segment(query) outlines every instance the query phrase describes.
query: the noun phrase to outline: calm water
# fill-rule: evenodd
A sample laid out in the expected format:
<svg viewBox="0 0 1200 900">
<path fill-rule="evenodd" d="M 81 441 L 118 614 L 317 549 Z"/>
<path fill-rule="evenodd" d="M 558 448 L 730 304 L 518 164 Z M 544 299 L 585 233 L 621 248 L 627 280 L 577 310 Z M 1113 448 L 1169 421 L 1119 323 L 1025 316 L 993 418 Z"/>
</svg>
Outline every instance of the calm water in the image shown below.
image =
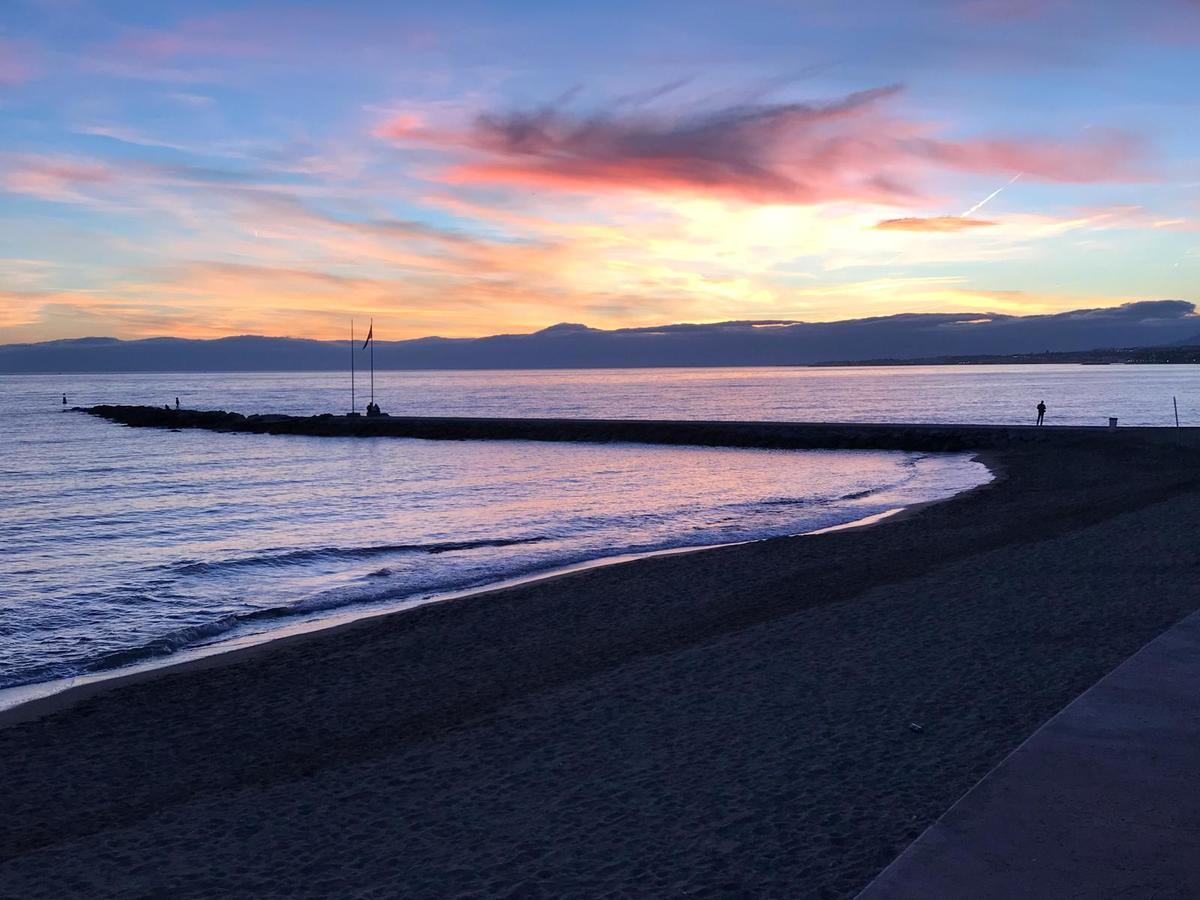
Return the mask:
<svg viewBox="0 0 1200 900">
<path fill-rule="evenodd" d="M 1177 396 L 1182 424 L 1200 425 L 1200 366 L 1086 366 L 1046 365 L 808 369 L 798 368 L 570 370 L 564 371 L 376 372 L 376 393 L 383 409 L 394 414 L 619 417 L 819 421 L 1003 423 L 1032 422 L 1037 401 L 1044 399 L 1049 408 L 1047 424 L 1105 425 L 1110 415 L 1129 425 L 1174 425 L 1172 397 Z M 318 413 L 346 411 L 350 404 L 348 377 L 337 372 L 238 375 L 135 375 L 0 376 L 0 390 L 39 406 L 67 391 L 73 404 L 86 405 L 103 402 L 173 403 L 177 395 L 185 406 L 248 412 Z M 357 396 L 360 412 L 366 402 L 367 380 L 360 371 Z"/>
<path fill-rule="evenodd" d="M 342 410 L 348 399 L 343 377 L 316 373 L 265 375 L 8 376 L 0 385 L 0 686 L 39 682 L 168 655 L 177 650 L 354 610 L 391 608 L 434 595 L 611 555 L 797 533 L 956 493 L 988 478 L 982 467 L 963 456 L 551 444 L 341 440 L 125 429 L 59 408 L 57 398 L 65 390 L 73 403 L 182 401 L 185 406 L 302 413 Z M 1167 424 L 1174 393 L 1185 421 L 1195 413 L 1200 379 L 1183 367 L 1014 367 L 1010 369 L 705 370 L 379 373 L 375 392 L 385 409 L 396 413 L 542 415 L 874 421 L 1017 421 L 1044 396 L 1052 421 L 1099 423 L 1112 414 L 1129 423 Z"/>
</svg>

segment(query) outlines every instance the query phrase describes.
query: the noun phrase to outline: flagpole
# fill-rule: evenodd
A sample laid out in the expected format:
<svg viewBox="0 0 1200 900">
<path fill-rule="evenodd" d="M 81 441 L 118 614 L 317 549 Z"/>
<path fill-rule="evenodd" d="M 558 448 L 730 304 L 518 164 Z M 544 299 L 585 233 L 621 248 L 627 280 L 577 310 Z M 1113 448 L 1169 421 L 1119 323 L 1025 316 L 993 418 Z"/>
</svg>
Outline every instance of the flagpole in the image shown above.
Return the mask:
<svg viewBox="0 0 1200 900">
<path fill-rule="evenodd" d="M 354 366 L 355 344 L 353 318 L 351 321 L 351 339 L 350 343 L 351 355 L 351 385 L 352 399 L 351 414 L 356 413 L 355 386 L 355 370 Z"/>
<path fill-rule="evenodd" d="M 371 398 L 371 403 L 374 404 L 374 388 L 373 384 L 374 370 L 374 362 L 373 358 L 374 354 L 373 323 L 373 319 L 372 317 L 370 326 L 371 342 L 371 352 L 370 356 L 371 374 L 370 384 Z"/>
</svg>

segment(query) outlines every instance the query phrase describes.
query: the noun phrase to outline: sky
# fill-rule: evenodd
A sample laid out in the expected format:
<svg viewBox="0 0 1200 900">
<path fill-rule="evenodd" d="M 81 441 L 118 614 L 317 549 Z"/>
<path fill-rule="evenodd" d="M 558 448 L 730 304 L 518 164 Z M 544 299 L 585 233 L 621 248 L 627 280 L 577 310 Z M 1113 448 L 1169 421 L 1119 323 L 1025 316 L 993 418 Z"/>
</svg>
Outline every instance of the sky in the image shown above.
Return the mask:
<svg viewBox="0 0 1200 900">
<path fill-rule="evenodd" d="M 352 317 L 388 339 L 533 331 L 565 320 L 602 328 L 753 319 L 825 321 L 913 312 L 1041 313 L 1158 299 L 1198 300 L 1200 255 L 1200 2 L 1196 0 L 921 0 L 678 2 L 243 2 L 163 0 L 0 0 L 0 344 L 97 335 L 215 337 L 237 333 L 342 338 Z"/>
</svg>

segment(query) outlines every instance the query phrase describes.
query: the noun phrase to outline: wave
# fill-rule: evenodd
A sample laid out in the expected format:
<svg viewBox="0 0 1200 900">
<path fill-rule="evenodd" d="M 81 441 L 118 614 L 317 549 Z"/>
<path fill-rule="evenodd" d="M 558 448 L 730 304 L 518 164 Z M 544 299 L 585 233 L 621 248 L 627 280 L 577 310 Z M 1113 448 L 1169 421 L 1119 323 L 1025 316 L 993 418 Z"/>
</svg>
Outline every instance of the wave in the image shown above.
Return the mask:
<svg viewBox="0 0 1200 900">
<path fill-rule="evenodd" d="M 178 628 L 137 646 L 121 649 L 97 657 L 85 666 L 90 671 L 103 671 L 135 664 L 158 657 L 166 656 L 192 646 L 217 639 L 240 627 L 260 622 L 305 616 L 344 608 L 405 599 L 417 599 L 430 594 L 481 587 L 498 579 L 495 573 L 454 584 L 449 583 L 425 590 L 411 586 L 381 585 L 377 578 L 389 574 L 386 569 L 368 574 L 375 577 L 370 585 L 361 583 L 337 588 L 308 596 L 292 604 L 268 607 L 227 614 L 215 619 Z M 488 542 L 489 547 L 518 541 Z M 522 573 L 505 573 L 504 577 Z M 484 542 L 472 542 L 473 547 Z"/>
<path fill-rule="evenodd" d="M 820 508 L 845 501 L 858 500 L 893 489 L 902 482 L 896 482 L 856 491 L 833 497 L 778 497 L 759 500 L 748 503 L 734 505 L 740 508 L 794 506 Z"/>
<path fill-rule="evenodd" d="M 313 561 L 369 559 L 377 556 L 401 553 L 421 553 L 436 554 L 490 547 L 501 547 L 537 543 L 547 540 L 546 535 L 521 538 L 507 538 L 403 544 L 391 544 L 354 547 L 327 547 L 288 551 L 268 551 L 258 554 L 221 560 L 184 561 L 166 566 L 172 573 L 181 575 L 211 573 L 225 570 L 259 566 L 276 567 Z"/>
<path fill-rule="evenodd" d="M 845 494 L 838 498 L 839 501 L 844 501 L 862 499 L 881 492 L 891 487 L 890 485 L 886 487 L 866 489 Z"/>
<path fill-rule="evenodd" d="M 202 640 L 219 636 L 242 624 L 248 614 L 229 614 L 218 619 L 181 628 L 138 646 L 115 651 L 99 657 L 90 664 L 89 669 L 99 671 L 123 667 L 157 657 L 167 655 Z"/>
</svg>

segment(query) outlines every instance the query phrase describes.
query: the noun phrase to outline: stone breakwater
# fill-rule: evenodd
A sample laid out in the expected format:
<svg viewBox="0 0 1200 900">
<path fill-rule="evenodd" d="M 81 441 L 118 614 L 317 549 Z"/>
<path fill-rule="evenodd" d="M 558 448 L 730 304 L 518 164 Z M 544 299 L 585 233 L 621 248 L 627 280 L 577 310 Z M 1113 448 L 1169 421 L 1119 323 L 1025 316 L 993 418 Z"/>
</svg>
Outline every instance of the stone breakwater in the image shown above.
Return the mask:
<svg viewBox="0 0 1200 900">
<path fill-rule="evenodd" d="M 1200 446 L 1200 428 L 1122 428 L 1018 425 L 813 423 L 608 419 L 428 417 L 295 416 L 266 414 L 252 415 L 224 411 L 178 410 L 146 406 L 100 405 L 83 411 L 126 426 L 333 437 L 389 437 L 437 440 L 515 440 L 641 443 L 781 449 L 857 449 L 947 452 L 1030 447 L 1053 448 L 1143 446 L 1149 443 Z"/>
</svg>

